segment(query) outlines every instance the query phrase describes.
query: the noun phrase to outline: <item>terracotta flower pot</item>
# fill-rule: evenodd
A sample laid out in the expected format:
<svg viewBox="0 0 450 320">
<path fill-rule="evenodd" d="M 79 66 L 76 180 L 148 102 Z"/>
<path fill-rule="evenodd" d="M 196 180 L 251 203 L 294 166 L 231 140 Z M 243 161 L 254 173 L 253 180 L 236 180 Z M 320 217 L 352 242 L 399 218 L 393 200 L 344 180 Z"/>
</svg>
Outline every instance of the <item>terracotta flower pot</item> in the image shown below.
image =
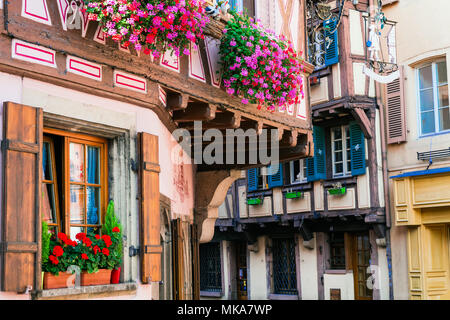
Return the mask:
<svg viewBox="0 0 450 320">
<path fill-rule="evenodd" d="M 68 278 L 72 276 L 72 274 L 63 272 L 60 272 L 58 276 L 54 275 L 49 272 L 45 272 L 44 274 L 43 281 L 43 289 L 45 290 L 50 289 L 67 288 L 68 286 Z M 74 285 L 75 278 L 69 283 L 69 285 Z"/>
<path fill-rule="evenodd" d="M 81 286 L 90 286 L 99 285 L 110 284 L 111 280 L 111 274 L 112 270 L 106 269 L 100 269 L 98 272 L 90 274 L 86 271 L 81 272 Z"/>
<path fill-rule="evenodd" d="M 111 277 L 111 284 L 118 284 L 120 280 L 120 277 L 121 267 L 117 267 L 119 268 L 112 270 Z"/>
</svg>

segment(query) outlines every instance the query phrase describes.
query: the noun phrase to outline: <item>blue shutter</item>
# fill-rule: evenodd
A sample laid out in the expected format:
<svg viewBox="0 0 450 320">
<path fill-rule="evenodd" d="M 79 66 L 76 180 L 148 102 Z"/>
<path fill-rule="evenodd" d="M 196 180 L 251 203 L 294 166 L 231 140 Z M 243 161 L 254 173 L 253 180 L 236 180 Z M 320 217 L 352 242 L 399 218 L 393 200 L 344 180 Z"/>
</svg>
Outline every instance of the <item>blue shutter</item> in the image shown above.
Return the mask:
<svg viewBox="0 0 450 320">
<path fill-rule="evenodd" d="M 315 163 L 314 157 L 305 159 L 306 160 L 307 170 L 307 181 L 309 182 L 314 181 L 316 180 L 315 175 L 315 168 L 314 161 Z"/>
<path fill-rule="evenodd" d="M 365 140 L 364 135 L 358 123 L 356 122 L 352 122 L 349 124 L 350 132 L 351 154 L 351 170 L 353 176 L 362 175 L 366 173 L 365 148 Z"/>
<path fill-rule="evenodd" d="M 308 181 L 325 180 L 326 178 L 326 165 L 325 142 L 325 138 L 324 129 L 320 127 L 314 126 L 313 128 L 314 150 L 314 158 L 307 159 L 307 165 Z"/>
<path fill-rule="evenodd" d="M 256 191 L 258 188 L 258 168 L 254 168 L 247 171 L 247 182 L 248 190 L 249 192 Z"/>
<path fill-rule="evenodd" d="M 274 187 L 278 187 L 283 186 L 283 173 L 282 166 L 281 162 L 278 166 L 279 168 L 277 173 L 276 174 L 272 174 L 272 166 L 270 166 L 268 167 L 268 171 L 269 175 L 268 180 L 269 189 Z"/>
<path fill-rule="evenodd" d="M 335 64 L 339 62 L 339 57 L 338 34 L 338 29 L 334 33 L 330 33 L 336 28 L 336 21 L 330 19 L 323 22 L 324 32 L 324 38 L 330 38 L 332 41 L 328 47 L 329 42 L 325 41 L 325 66 L 329 66 Z"/>
</svg>

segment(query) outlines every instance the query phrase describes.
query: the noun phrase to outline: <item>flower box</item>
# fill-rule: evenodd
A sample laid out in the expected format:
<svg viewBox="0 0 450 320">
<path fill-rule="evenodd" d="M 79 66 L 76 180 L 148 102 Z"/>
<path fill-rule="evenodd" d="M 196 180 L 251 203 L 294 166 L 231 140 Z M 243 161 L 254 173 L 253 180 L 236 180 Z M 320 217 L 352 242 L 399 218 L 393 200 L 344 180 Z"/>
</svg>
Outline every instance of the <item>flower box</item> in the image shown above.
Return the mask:
<svg viewBox="0 0 450 320">
<path fill-rule="evenodd" d="M 341 187 L 343 188 L 338 188 L 328 189 L 328 193 L 331 195 L 342 195 L 346 194 L 346 187 Z"/>
<path fill-rule="evenodd" d="M 249 198 L 251 199 L 247 199 L 247 204 L 250 205 L 261 205 L 263 203 L 263 199 L 259 198 Z"/>
<path fill-rule="evenodd" d="M 285 194 L 285 198 L 288 199 L 299 199 L 304 197 L 304 193 L 299 191 L 295 191 L 297 192 L 288 192 Z"/>
<path fill-rule="evenodd" d="M 98 272 L 94 273 L 89 273 L 85 271 L 84 270 L 81 274 L 81 286 L 88 286 L 101 285 L 110 284 L 111 282 L 111 274 L 112 270 L 106 269 L 100 269 Z"/>
<path fill-rule="evenodd" d="M 68 281 L 72 274 L 63 272 L 61 272 L 56 276 L 49 272 L 44 272 L 43 281 L 43 288 L 44 290 L 53 289 L 65 288 L 76 285 L 75 284 L 75 276 L 69 283 Z"/>
</svg>

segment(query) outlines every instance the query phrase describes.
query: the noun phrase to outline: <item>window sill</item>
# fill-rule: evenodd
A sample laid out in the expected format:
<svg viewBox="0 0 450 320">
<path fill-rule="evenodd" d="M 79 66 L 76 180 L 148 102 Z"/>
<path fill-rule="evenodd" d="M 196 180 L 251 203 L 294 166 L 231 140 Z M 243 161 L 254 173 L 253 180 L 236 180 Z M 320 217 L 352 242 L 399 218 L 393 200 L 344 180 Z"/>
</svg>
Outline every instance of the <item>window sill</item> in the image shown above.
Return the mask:
<svg viewBox="0 0 450 320">
<path fill-rule="evenodd" d="M 200 296 L 203 297 L 211 297 L 209 298 L 213 297 L 218 298 L 223 297 L 223 293 L 221 292 L 204 291 L 200 291 Z"/>
<path fill-rule="evenodd" d="M 432 133 L 419 135 L 418 139 L 427 138 L 428 138 L 441 135 L 450 134 L 450 130 L 446 130 L 444 131 L 436 132 Z"/>
<path fill-rule="evenodd" d="M 348 185 L 357 184 L 357 177 L 347 176 L 343 176 L 345 177 L 338 177 L 330 179 L 324 181 L 323 185 L 325 188 L 329 187 L 333 187 L 333 184 L 340 182 L 343 186 Z"/>
<path fill-rule="evenodd" d="M 40 290 L 32 294 L 32 300 L 70 300 L 83 299 L 100 298 L 117 296 L 132 295 L 136 295 L 137 285 L 133 282 L 128 283 L 112 284 L 107 285 L 91 286 L 84 286 L 77 288 L 66 288 L 46 290 Z"/>
<path fill-rule="evenodd" d="M 268 300 L 299 300 L 299 296 L 297 295 L 292 295 L 274 294 L 269 294 Z"/>
<path fill-rule="evenodd" d="M 335 270 L 331 269 L 327 269 L 329 270 L 325 270 L 325 274 L 347 274 L 347 270 L 343 269 L 337 269 Z"/>
</svg>

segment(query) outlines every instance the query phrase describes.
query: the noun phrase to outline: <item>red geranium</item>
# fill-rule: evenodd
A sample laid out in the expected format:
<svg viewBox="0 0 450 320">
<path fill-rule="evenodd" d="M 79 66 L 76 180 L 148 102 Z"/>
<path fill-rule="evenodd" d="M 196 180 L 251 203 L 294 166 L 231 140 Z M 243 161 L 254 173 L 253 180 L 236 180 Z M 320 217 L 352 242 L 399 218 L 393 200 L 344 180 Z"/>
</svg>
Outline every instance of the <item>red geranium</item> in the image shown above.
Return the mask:
<svg viewBox="0 0 450 320">
<path fill-rule="evenodd" d="M 59 257 L 63 255 L 64 251 L 62 247 L 60 246 L 55 246 L 53 250 L 53 255 L 57 257 Z"/>
<path fill-rule="evenodd" d="M 93 250 L 95 255 L 102 250 L 97 246 L 94 246 Z"/>
<path fill-rule="evenodd" d="M 105 248 L 103 248 L 102 251 L 103 254 L 107 256 L 109 256 L 109 249 Z"/>
<path fill-rule="evenodd" d="M 81 254 L 81 258 L 85 260 L 89 260 L 89 256 L 88 258 L 87 254 L 83 253 Z"/>
<path fill-rule="evenodd" d="M 90 238 L 87 237 L 83 239 L 83 243 L 87 246 L 85 247 L 90 247 L 92 244 L 92 242 Z"/>
<path fill-rule="evenodd" d="M 100 239 L 100 235 L 96 234 L 95 237 L 98 241 Z"/>
<path fill-rule="evenodd" d="M 117 226 L 113 228 L 112 231 L 113 232 L 120 232 L 120 230 Z"/>
<path fill-rule="evenodd" d="M 58 236 L 58 239 L 62 240 L 60 241 L 66 242 L 67 238 L 66 234 L 65 234 L 61 232 L 59 232 L 57 238 Z"/>
<path fill-rule="evenodd" d="M 106 246 L 108 247 L 112 245 L 111 237 L 108 235 L 103 235 L 102 238 L 105 243 Z"/>
<path fill-rule="evenodd" d="M 76 237 L 79 241 L 83 241 L 86 237 L 86 233 L 78 233 L 76 236 Z"/>
<path fill-rule="evenodd" d="M 50 254 L 49 259 L 53 264 L 57 265 L 59 262 L 57 258 L 55 256 L 51 255 Z"/>
</svg>

